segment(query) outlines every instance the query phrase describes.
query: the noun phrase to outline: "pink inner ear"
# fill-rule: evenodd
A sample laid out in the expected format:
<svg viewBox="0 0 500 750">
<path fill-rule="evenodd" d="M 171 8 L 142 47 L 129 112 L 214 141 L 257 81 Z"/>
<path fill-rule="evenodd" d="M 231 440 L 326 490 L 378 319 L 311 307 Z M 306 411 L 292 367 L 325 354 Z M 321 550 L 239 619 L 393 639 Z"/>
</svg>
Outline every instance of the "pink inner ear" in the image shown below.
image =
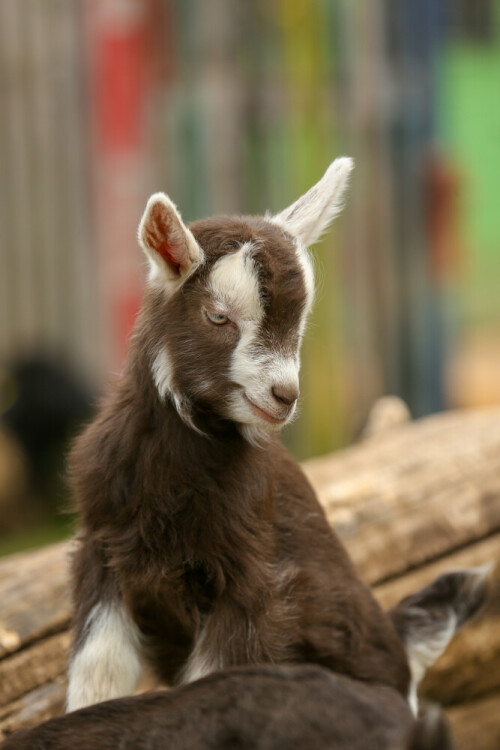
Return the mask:
<svg viewBox="0 0 500 750">
<path fill-rule="evenodd" d="M 171 216 L 167 208 L 162 203 L 156 203 L 151 208 L 149 219 L 144 228 L 144 238 L 147 245 L 161 256 L 177 275 L 180 275 L 182 261 L 185 254 L 184 241 L 176 224 L 175 217 Z"/>
<path fill-rule="evenodd" d="M 158 253 L 168 262 L 170 263 L 178 274 L 180 274 L 180 264 L 175 258 L 173 254 L 172 247 L 165 241 L 164 241 L 156 248 Z"/>
</svg>

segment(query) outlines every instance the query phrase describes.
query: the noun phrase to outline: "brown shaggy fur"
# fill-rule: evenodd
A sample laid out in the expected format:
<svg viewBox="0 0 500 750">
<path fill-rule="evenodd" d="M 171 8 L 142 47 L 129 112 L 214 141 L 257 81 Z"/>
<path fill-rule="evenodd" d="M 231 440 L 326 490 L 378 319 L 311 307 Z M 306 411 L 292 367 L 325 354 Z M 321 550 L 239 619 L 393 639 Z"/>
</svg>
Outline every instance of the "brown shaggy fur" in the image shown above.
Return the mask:
<svg viewBox="0 0 500 750">
<path fill-rule="evenodd" d="M 330 527 L 312 489 L 301 470 L 274 436 L 263 449 L 249 444 L 233 422 L 221 416 L 231 385 L 227 372 L 238 333 L 232 330 L 214 331 L 201 324 L 200 310 L 209 294 L 205 283 L 216 259 L 249 239 L 259 247 L 253 258 L 259 270 L 260 291 L 265 311 L 261 341 L 296 344 L 298 323 L 305 304 L 304 282 L 290 235 L 268 221 L 250 218 L 231 219 L 219 218 L 193 223 L 190 228 L 205 255 L 205 263 L 169 298 L 159 288 L 147 288 L 124 373 L 94 421 L 78 440 L 72 455 L 72 472 L 81 520 L 79 546 L 73 561 L 73 585 L 75 604 L 75 651 L 85 642 L 87 617 L 97 603 L 115 601 L 126 607 L 141 630 L 146 658 L 161 681 L 177 683 L 194 644 L 201 642 L 207 661 L 220 667 L 267 662 L 314 662 L 362 681 L 384 684 L 406 696 L 410 679 L 405 651 L 389 616 L 380 609 L 367 586 L 357 576 L 343 546 Z M 174 383 L 200 434 L 183 421 L 170 399 L 161 401 L 151 373 L 152 355 L 165 342 L 174 362 Z M 196 387 L 201 377 L 211 383 L 210 393 L 199 394 Z"/>
</svg>

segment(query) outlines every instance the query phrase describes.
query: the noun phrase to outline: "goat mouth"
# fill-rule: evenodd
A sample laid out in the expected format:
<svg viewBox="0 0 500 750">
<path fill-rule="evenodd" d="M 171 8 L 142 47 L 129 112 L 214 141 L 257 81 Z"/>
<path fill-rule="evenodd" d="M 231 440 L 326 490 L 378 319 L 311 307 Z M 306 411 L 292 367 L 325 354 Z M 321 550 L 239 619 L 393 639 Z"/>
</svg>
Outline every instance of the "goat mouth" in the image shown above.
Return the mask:
<svg viewBox="0 0 500 750">
<path fill-rule="evenodd" d="M 243 395 L 255 414 L 262 419 L 270 423 L 275 424 L 281 424 L 285 422 L 288 415 L 287 413 L 284 417 L 276 417 L 259 407 L 249 399 L 245 392 Z"/>
</svg>

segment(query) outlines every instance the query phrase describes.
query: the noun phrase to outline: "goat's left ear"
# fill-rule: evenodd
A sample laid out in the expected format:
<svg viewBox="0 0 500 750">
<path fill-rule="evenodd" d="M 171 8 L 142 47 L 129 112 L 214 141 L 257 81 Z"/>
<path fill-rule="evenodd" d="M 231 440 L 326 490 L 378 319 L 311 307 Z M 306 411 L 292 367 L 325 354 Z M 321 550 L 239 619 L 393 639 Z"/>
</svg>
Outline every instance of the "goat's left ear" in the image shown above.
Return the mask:
<svg viewBox="0 0 500 750">
<path fill-rule="evenodd" d="M 490 566 L 458 570 L 443 574 L 426 587 L 404 599 L 393 608 L 389 612 L 397 631 L 405 644 L 413 683 L 415 688 L 423 677 L 426 671 L 445 650 L 456 631 L 470 619 L 481 607 L 487 598 Z"/>
<path fill-rule="evenodd" d="M 139 242 L 150 262 L 151 272 L 150 278 L 159 278 L 163 281 L 178 282 L 185 279 L 191 272 L 203 262 L 203 252 L 190 231 L 183 222 L 173 202 L 163 193 L 156 193 L 150 197 L 139 226 L 138 233 Z"/>
<path fill-rule="evenodd" d="M 339 157 L 331 164 L 319 182 L 290 206 L 276 215 L 272 217 L 272 221 L 278 223 L 301 242 L 306 247 L 313 245 L 320 237 L 335 217 L 341 212 L 343 205 L 343 198 L 354 163 L 350 157 Z"/>
</svg>

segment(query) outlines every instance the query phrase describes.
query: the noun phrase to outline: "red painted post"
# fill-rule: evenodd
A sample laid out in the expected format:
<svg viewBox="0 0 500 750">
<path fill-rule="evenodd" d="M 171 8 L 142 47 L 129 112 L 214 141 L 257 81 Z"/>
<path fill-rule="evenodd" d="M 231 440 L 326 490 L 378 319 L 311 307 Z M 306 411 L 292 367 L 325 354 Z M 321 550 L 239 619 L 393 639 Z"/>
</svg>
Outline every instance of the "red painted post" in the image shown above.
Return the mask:
<svg viewBox="0 0 500 750">
<path fill-rule="evenodd" d="M 91 197 L 97 246 L 95 250 L 99 277 L 102 318 L 103 372 L 120 370 L 126 351 L 128 337 L 134 322 L 142 291 L 141 255 L 136 240 L 136 230 L 145 202 L 149 154 L 147 113 L 151 89 L 151 80 L 148 56 L 149 3 L 139 0 L 101 0 L 85 4 L 86 57 L 88 74 L 88 91 L 91 115 Z"/>
</svg>

